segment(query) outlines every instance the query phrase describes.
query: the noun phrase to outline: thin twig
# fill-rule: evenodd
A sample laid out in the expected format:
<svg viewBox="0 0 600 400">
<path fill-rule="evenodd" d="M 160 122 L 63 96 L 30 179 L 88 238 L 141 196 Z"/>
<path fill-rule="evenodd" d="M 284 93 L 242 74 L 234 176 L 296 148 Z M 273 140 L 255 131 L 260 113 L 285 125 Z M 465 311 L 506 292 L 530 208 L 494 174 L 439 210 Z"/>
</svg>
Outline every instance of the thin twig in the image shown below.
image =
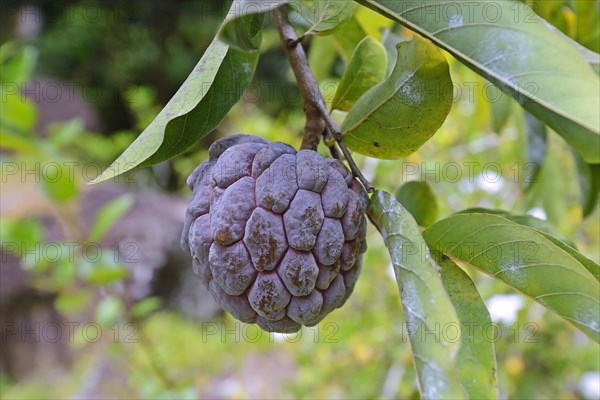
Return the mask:
<svg viewBox="0 0 600 400">
<path fill-rule="evenodd" d="M 337 149 L 331 150 L 337 143 L 350 167 L 354 176 L 360 181 L 369 193 L 374 190 L 373 186 L 362 174 L 356 165 L 342 139 L 342 134 L 328 112 L 317 82 L 308 63 L 305 52 L 293 27 L 289 22 L 284 10 L 280 7 L 272 11 L 274 22 L 279 32 L 281 41 L 285 52 L 295 76 L 304 104 L 304 110 L 307 120 L 305 126 L 305 132 L 301 148 L 315 150 L 323 134 L 325 134 L 326 142 L 334 156 L 339 154 Z"/>
<path fill-rule="evenodd" d="M 355 163 L 347 147 L 341 138 L 341 134 L 338 132 L 332 135 L 329 128 L 327 128 L 327 133 L 332 136 L 335 140 L 334 145 L 336 142 L 344 157 L 348 163 L 354 175 L 364 186 L 368 193 L 373 193 L 374 189 L 373 185 L 366 179 L 358 167 Z M 330 148 L 335 147 L 331 146 Z"/>
<path fill-rule="evenodd" d="M 282 9 L 275 9 L 272 13 L 276 25 L 279 31 L 282 45 L 294 73 L 301 94 L 304 102 L 304 111 L 306 115 L 306 120 L 304 136 L 301 148 L 316 150 L 323 131 L 325 127 L 325 123 L 321 115 L 319 104 L 322 99 L 317 82 L 309 66 L 306 55 L 303 48 L 297 41 L 298 37 L 294 29 L 287 19 L 286 15 Z"/>
</svg>

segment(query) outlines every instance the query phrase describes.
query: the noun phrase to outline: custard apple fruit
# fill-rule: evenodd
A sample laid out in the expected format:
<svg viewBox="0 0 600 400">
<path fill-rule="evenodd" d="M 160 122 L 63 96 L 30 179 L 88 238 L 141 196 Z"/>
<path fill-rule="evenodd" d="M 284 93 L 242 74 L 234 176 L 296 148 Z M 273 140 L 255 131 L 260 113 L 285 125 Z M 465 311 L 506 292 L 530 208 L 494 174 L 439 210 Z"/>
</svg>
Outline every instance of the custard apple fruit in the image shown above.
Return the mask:
<svg viewBox="0 0 600 400">
<path fill-rule="evenodd" d="M 354 287 L 360 271 L 362 255 L 366 249 L 366 225 L 365 214 L 368 204 L 367 192 L 339 160 L 326 158 L 312 150 L 296 150 L 281 142 L 272 143 L 254 136 L 234 135 L 214 142 L 209 149 L 209 159 L 198 166 L 189 177 L 187 183 L 193 193 L 186 212 L 186 219 L 181 241 L 182 247 L 193 255 L 193 269 L 221 307 L 243 322 L 256 323 L 266 331 L 290 333 L 299 330 L 302 325 L 311 326 L 316 324 L 332 311 L 344 304 Z"/>
</svg>

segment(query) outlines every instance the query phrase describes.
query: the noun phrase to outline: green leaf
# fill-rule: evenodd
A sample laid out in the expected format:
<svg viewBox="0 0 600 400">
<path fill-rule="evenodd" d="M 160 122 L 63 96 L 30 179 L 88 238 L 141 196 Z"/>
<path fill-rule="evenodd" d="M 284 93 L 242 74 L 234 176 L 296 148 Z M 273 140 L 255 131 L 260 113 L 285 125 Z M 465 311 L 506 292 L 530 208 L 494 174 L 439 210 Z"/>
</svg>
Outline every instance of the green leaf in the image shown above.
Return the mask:
<svg viewBox="0 0 600 400">
<path fill-rule="evenodd" d="M 38 156 L 45 156 L 45 150 L 40 146 L 39 139 L 26 135 L 22 134 L 4 126 L 0 126 L 0 148 L 15 151 L 23 152 L 29 155 Z"/>
<path fill-rule="evenodd" d="M 568 321 L 595 340 L 600 342 L 600 284 L 578 259 L 538 231 L 518 224 L 496 215 L 484 214 L 457 214 L 434 224 L 424 232 L 425 239 L 434 251 L 442 253 L 469 264 L 502 281 L 532 298 Z"/>
<path fill-rule="evenodd" d="M 386 50 L 387 56 L 387 64 L 386 77 L 390 75 L 393 70 L 397 60 L 397 45 L 401 42 L 407 41 L 407 39 L 395 34 L 391 31 L 389 29 L 385 29 L 382 35 L 382 42 Z"/>
<path fill-rule="evenodd" d="M 470 277 L 450 259 L 446 258 L 440 262 L 442 281 L 460 320 L 460 329 L 458 338 L 460 339 L 460 349 L 458 355 L 457 369 L 463 386 L 471 399 L 493 399 L 498 397 L 497 376 L 497 367 L 493 340 L 488 340 L 486 329 L 493 325 L 487 308 Z M 452 331 L 448 329 L 446 334 L 450 335 Z"/>
<path fill-rule="evenodd" d="M 391 194 L 381 191 L 375 191 L 371 198 L 370 214 L 375 220 L 389 250 L 407 321 L 407 331 L 412 332 L 409 336 L 422 398 L 434 399 L 451 398 L 464 398 L 465 394 L 456 370 L 456 361 L 460 343 L 446 340 L 446 335 L 440 334 L 441 327 L 460 326 L 460 321 L 442 282 L 439 265 L 429 256 L 427 246 L 414 219 L 394 198 Z"/>
<path fill-rule="evenodd" d="M 2 218 L 0 221 L 0 230 L 2 233 L 2 247 L 5 254 L 12 254 L 14 255 L 21 254 L 29 249 L 34 249 L 44 242 L 44 228 L 40 221 L 36 219 L 22 219 L 10 220 Z"/>
<path fill-rule="evenodd" d="M 600 79 L 577 49 L 564 40 L 525 4 L 515 1 L 490 2 L 486 1 L 424 0 L 416 3 L 393 0 L 356 0 L 357 2 L 393 19 L 432 41 L 469 67 L 512 96 L 525 108 L 559 134 L 577 150 L 588 163 L 600 163 Z"/>
<path fill-rule="evenodd" d="M 52 268 L 52 274 L 53 282 L 59 287 L 67 287 L 71 285 L 76 277 L 76 265 L 74 259 L 70 259 L 70 257 L 65 257 L 56 263 Z"/>
<path fill-rule="evenodd" d="M 104 326 L 108 326 L 113 324 L 119 320 L 122 316 L 124 312 L 124 306 L 122 300 L 114 296 L 107 296 L 101 300 L 97 307 L 96 312 L 95 318 L 100 324 Z"/>
<path fill-rule="evenodd" d="M 75 198 L 78 193 L 78 188 L 73 169 L 63 162 L 58 161 L 56 162 L 47 162 L 41 170 L 41 176 L 40 183 L 43 191 L 49 198 L 58 203 L 64 203 Z"/>
<path fill-rule="evenodd" d="M 152 296 L 154 297 L 149 297 L 139 301 L 135 303 L 132 307 L 131 311 L 131 315 L 135 318 L 141 318 L 146 316 L 152 312 L 156 310 L 161 306 L 162 302 L 161 298 L 157 296 Z"/>
<path fill-rule="evenodd" d="M 301 10 L 301 15 L 309 22 L 310 26 L 303 36 L 317 35 L 324 35 L 331 34 L 338 26 L 352 17 L 356 9 L 356 4 L 346 0 L 321 0 L 319 1 L 310 0 L 301 2 L 304 6 L 304 10 Z"/>
<path fill-rule="evenodd" d="M 574 245 L 571 240 L 567 237 L 548 221 L 529 215 L 514 215 L 506 211 L 482 208 L 470 208 L 460 212 L 460 214 L 478 213 L 498 215 L 511 221 L 521 225 L 533 228 L 547 235 L 555 237 L 573 247 Z"/>
<path fill-rule="evenodd" d="M 34 103 L 21 92 L 16 84 L 12 83 L 5 83 L 0 86 L 0 96 L 2 103 L 2 107 L 0 107 L 0 126 L 3 132 L 8 131 L 23 135 L 33 136 L 31 133 L 37 122 L 38 118 L 38 112 Z M 4 148 L 8 148 L 3 139 L 1 146 Z"/>
<path fill-rule="evenodd" d="M 547 24 L 548 29 L 552 30 L 570 45 L 576 48 L 596 73 L 600 75 L 600 54 L 587 48 L 561 31 L 551 24 L 543 20 L 542 21 Z M 594 20 L 593 24 L 598 32 L 593 35 L 598 42 L 598 33 L 600 33 L 600 29 L 598 29 L 597 16 Z M 580 30 L 583 25 L 578 17 L 577 28 Z M 593 6 L 593 2 L 586 2 L 592 6 L 592 8 L 597 9 L 597 7 Z M 588 28 L 586 33 L 590 33 L 591 30 Z M 585 2 L 576 2 L 579 3 L 587 3 Z"/>
<path fill-rule="evenodd" d="M 130 195 L 126 194 L 114 199 L 102 206 L 95 216 L 93 224 L 88 235 L 87 241 L 91 243 L 99 242 L 108 231 L 129 209 L 134 204 L 134 198 Z"/>
<path fill-rule="evenodd" d="M 600 17 L 600 9 L 598 6 L 597 2 L 589 1 L 576 1 L 571 4 L 575 11 L 577 18 L 577 23 L 576 25 L 578 42 L 581 42 L 585 48 L 591 49 L 597 53 L 600 52 L 600 25 L 598 21 Z"/>
<path fill-rule="evenodd" d="M 430 187 L 426 182 L 416 181 L 410 181 L 401 186 L 396 190 L 395 195 L 396 200 L 404 206 L 407 210 L 415 219 L 419 226 L 428 226 L 436 221 L 438 209 L 437 202 L 435 196 Z"/>
<path fill-rule="evenodd" d="M 215 38 L 199 62 L 175 95 L 152 122 L 124 152 L 100 176 L 91 182 L 96 183 L 107 180 L 139 166 L 153 165 L 168 159 L 181 152 L 212 131 L 222 120 L 233 105 L 237 102 L 252 79 L 259 56 L 258 52 L 245 52 L 231 48 L 220 40 Z"/>
<path fill-rule="evenodd" d="M 288 2 L 290 0 L 280 0 L 261 2 L 246 0 L 235 0 L 232 5 L 228 14 L 218 34 L 219 39 L 228 45 L 239 50 L 246 51 L 252 51 L 256 50 L 260 47 L 261 39 L 261 32 L 263 24 L 264 14 Z"/>
<path fill-rule="evenodd" d="M 62 149 L 71 144 L 78 139 L 80 139 L 83 133 L 85 132 L 84 121 L 78 117 L 64 122 L 54 123 L 48 128 L 48 142 L 56 149 Z"/>
<path fill-rule="evenodd" d="M 308 62 L 317 82 L 321 82 L 330 76 L 332 66 L 336 60 L 337 53 L 331 50 L 335 45 L 335 38 L 332 36 L 323 36 L 321 37 L 314 37 L 311 41 L 308 56 Z"/>
<path fill-rule="evenodd" d="M 116 263 L 111 257 L 113 255 L 102 255 L 98 261 L 90 262 L 85 261 L 80 264 L 80 272 L 83 279 L 86 283 L 94 285 L 105 285 L 122 280 L 127 277 L 128 269 L 124 266 Z"/>
<path fill-rule="evenodd" d="M 66 315 L 74 313 L 81 311 L 87 307 L 91 300 L 91 292 L 85 288 L 81 290 L 65 292 L 60 293 L 54 300 L 54 306 L 60 314 Z"/>
<path fill-rule="evenodd" d="M 580 201 L 582 208 L 582 213 L 584 218 L 590 215 L 594 210 L 599 200 L 600 182 L 600 164 L 588 164 L 575 152 L 572 153 L 578 170 L 578 181 L 580 189 Z"/>
<path fill-rule="evenodd" d="M 547 130 L 545 125 L 538 119 L 530 113 L 525 110 L 524 117 L 524 122 L 525 134 L 527 139 L 526 160 L 527 166 L 531 165 L 535 168 L 533 172 L 523 183 L 526 189 L 530 188 L 538 180 L 539 172 L 546 157 L 547 149 Z"/>
<path fill-rule="evenodd" d="M 513 102 L 510 96 L 502 95 L 496 101 L 491 104 L 492 118 L 492 124 L 493 128 L 496 133 L 500 133 L 502 129 L 505 125 L 513 110 Z"/>
<path fill-rule="evenodd" d="M 559 247 L 565 251 L 578 261 L 595 277 L 598 282 L 600 282 L 600 266 L 579 252 L 572 246 L 567 242 L 560 240 L 556 237 L 552 236 L 546 232 L 539 232 L 549 240 Z"/>
<path fill-rule="evenodd" d="M 439 50 L 428 41 L 415 37 L 409 42 L 398 43 L 398 60 L 392 73 L 388 78 L 365 93 L 349 112 L 341 127 L 346 144 L 352 149 L 362 154 L 385 159 L 395 159 L 407 156 L 415 151 L 422 145 L 439 129 L 449 112 L 452 104 L 452 83 L 447 62 Z"/>
<path fill-rule="evenodd" d="M 0 45 L 0 61 L 2 73 L 0 77 L 0 83 L 4 85 L 15 85 L 19 86 L 23 83 L 29 81 L 36 65 L 38 53 L 37 49 L 33 46 L 29 45 L 21 46 L 15 42 L 10 41 Z"/>
<path fill-rule="evenodd" d="M 333 35 L 337 49 L 344 61 L 349 62 L 350 59 L 355 49 L 362 39 L 367 35 L 367 34 L 355 17 L 349 19 L 336 30 Z"/>
<path fill-rule="evenodd" d="M 381 43 L 371 37 L 367 36 L 358 44 L 342 77 L 339 85 L 336 91 L 332 105 L 332 109 L 337 109 L 343 111 L 349 111 L 358 99 L 369 89 L 384 79 L 386 70 L 386 63 L 387 57 L 385 49 Z"/>
</svg>

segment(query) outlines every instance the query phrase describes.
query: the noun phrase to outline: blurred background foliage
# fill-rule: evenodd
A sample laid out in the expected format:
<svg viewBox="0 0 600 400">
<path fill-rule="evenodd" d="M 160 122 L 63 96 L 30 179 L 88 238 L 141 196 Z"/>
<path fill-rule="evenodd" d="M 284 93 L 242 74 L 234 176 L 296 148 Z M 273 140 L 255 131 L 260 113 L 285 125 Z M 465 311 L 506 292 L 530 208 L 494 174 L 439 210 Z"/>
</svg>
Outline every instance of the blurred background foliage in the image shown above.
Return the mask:
<svg viewBox="0 0 600 400">
<path fill-rule="evenodd" d="M 81 248 L 115 235 L 114 227 L 137 204 L 130 193 L 164 193 L 185 203 L 187 174 L 206 157 L 207 146 L 218 136 L 241 132 L 299 145 L 304 121 L 300 98 L 274 29 L 268 22 L 254 82 L 216 131 L 173 160 L 117 179 L 126 190 L 82 217 L 88 192 L 95 190 L 86 185 L 140 133 L 176 91 L 212 39 L 227 9 L 221 1 L 91 1 L 2 3 L 2 69 L 2 221 L 2 337 L 0 398 L 93 398 L 97 397 L 148 398 L 419 398 L 400 302 L 387 252 L 380 236 L 370 226 L 362 276 L 350 301 L 314 329 L 303 329 L 298 336 L 270 335 L 217 312 L 200 318 L 191 310 L 197 303 L 171 302 L 165 290 L 150 290 L 141 295 L 131 295 L 134 271 L 123 257 L 123 247 L 107 246 L 101 258 L 66 257 L 65 245 L 75 242 Z M 551 131 L 541 145 L 531 146 L 531 126 L 520 107 L 505 95 L 501 96 L 481 78 L 447 54 L 455 87 L 453 110 L 440 130 L 423 148 L 402 161 L 383 161 L 356 155 L 359 166 L 376 187 L 391 192 L 406 181 L 426 181 L 436 198 L 438 219 L 470 207 L 496 208 L 546 219 L 573 241 L 582 253 L 599 262 L 600 229 L 598 208 L 584 219 L 577 165 L 567 144 Z M 599 348 L 583 334 L 527 298 L 475 270 L 468 268 L 500 331 L 496 344 L 501 398 L 596 398 L 600 397 Z M 37 322 L 31 308 L 26 316 L 8 310 L 19 295 L 58 314 L 58 321 L 94 321 L 102 327 L 101 339 L 93 343 L 78 326 L 65 346 L 50 345 L 51 351 L 68 354 L 55 368 L 42 368 L 44 358 L 57 356 L 7 350 L 11 320 Z M 599 6 L 597 1 L 540 1 L 530 2 L 538 13 L 583 45 L 598 52 L 600 44 Z M 310 62 L 329 101 L 348 61 L 343 50 L 351 35 L 343 33 L 307 40 Z M 392 33 L 403 39 L 411 33 L 361 7 L 354 22 L 377 39 Z M 6 266 L 11 255 L 27 278 L 24 286 Z M 158 270 L 152 278 L 153 285 L 169 278 Z M 62 233 L 54 236 L 49 218 L 56 220 Z M 176 262 L 189 271 L 190 259 Z M 9 247 L 15 242 L 31 252 Z M 73 165 L 73 180 L 64 167 Z M 27 346 L 34 336 L 19 340 Z"/>
</svg>

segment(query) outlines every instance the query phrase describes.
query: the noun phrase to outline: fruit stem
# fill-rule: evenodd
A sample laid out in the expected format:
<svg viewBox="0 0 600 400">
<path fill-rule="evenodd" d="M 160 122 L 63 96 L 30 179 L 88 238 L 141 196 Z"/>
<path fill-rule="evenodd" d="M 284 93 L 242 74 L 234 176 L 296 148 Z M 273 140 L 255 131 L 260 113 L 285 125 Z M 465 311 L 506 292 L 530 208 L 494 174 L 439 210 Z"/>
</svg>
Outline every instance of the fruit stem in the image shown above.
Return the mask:
<svg viewBox="0 0 600 400">
<path fill-rule="evenodd" d="M 308 63 L 306 55 L 299 38 L 282 7 L 272 10 L 273 20 L 279 32 L 281 43 L 295 76 L 303 100 L 306 119 L 304 134 L 301 148 L 316 150 L 323 134 L 325 138 L 325 142 L 330 148 L 332 155 L 341 160 L 339 152 L 335 146 L 337 144 L 350 167 L 354 176 L 360 181 L 369 193 L 373 192 L 374 187 L 363 175 L 355 163 L 342 138 L 342 134 L 328 112 L 317 82 Z"/>
<path fill-rule="evenodd" d="M 306 121 L 303 140 L 301 148 L 316 150 L 325 127 L 325 122 L 321 115 L 320 106 L 323 101 L 317 82 L 309 66 L 306 55 L 302 46 L 298 41 L 298 37 L 293 27 L 289 22 L 285 13 L 280 7 L 272 11 L 273 18 L 279 32 L 282 45 L 298 84 L 299 90 L 303 99 Z"/>
</svg>

